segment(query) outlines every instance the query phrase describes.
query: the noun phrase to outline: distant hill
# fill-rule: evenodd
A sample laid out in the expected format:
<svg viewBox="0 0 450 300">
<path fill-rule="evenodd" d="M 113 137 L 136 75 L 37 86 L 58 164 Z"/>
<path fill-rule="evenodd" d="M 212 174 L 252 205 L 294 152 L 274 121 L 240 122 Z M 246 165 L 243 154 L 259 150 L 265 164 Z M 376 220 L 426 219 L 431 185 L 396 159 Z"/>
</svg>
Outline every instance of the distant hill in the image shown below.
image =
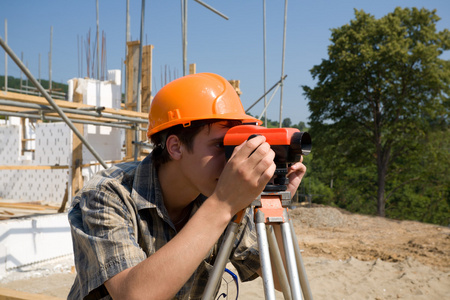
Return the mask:
<svg viewBox="0 0 450 300">
<path fill-rule="evenodd" d="M 32 83 L 24 76 L 22 80 L 22 85 L 21 83 L 21 79 L 10 76 L 8 76 L 8 88 L 19 89 L 26 86 L 30 87 L 34 87 Z M 66 84 L 60 83 L 53 81 L 52 82 L 52 90 L 55 91 L 62 92 L 67 94 L 68 90 L 68 85 Z M 0 89 L 4 91 L 5 85 L 5 76 L 1 74 L 0 79 Z M 47 80 L 41 79 L 41 84 L 44 88 L 48 90 L 49 88 L 49 81 Z"/>
</svg>

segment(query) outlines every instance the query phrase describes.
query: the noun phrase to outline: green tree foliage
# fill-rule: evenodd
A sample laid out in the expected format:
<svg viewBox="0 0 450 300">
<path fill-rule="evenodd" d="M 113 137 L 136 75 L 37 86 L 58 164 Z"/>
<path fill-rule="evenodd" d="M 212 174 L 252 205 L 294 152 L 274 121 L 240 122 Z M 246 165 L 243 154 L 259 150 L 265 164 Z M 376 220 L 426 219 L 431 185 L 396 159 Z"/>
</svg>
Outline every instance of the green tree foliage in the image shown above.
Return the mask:
<svg viewBox="0 0 450 300">
<path fill-rule="evenodd" d="M 292 122 L 290 118 L 285 118 L 282 123 L 282 127 L 290 127 L 292 126 Z"/>
<path fill-rule="evenodd" d="M 28 79 L 24 77 L 22 80 L 19 78 L 15 78 L 11 76 L 8 76 L 8 88 L 19 89 L 25 85 L 32 86 L 31 82 L 26 80 Z M 52 81 L 52 88 L 54 91 L 58 91 L 66 93 L 68 92 L 68 85 L 66 84 L 56 82 Z M 5 76 L 0 76 L 0 89 L 4 91 L 5 81 Z M 45 88 L 43 89 L 48 89 L 49 87 L 49 80 L 45 80 L 41 79 L 41 85 Z"/>
<path fill-rule="evenodd" d="M 444 161 L 448 161 L 448 146 L 443 152 L 435 143 L 448 133 L 450 82 L 450 61 L 441 59 L 441 54 L 450 49 L 450 33 L 447 29 L 438 32 L 435 25 L 440 20 L 435 11 L 424 9 L 396 8 L 394 12 L 378 19 L 362 11 L 355 10 L 355 19 L 348 24 L 332 30 L 331 43 L 328 49 L 329 58 L 314 66 L 311 73 L 317 84 L 314 88 L 303 86 L 303 90 L 309 101 L 311 132 L 314 144 L 314 164 L 323 169 L 319 177 L 323 181 L 334 178 L 333 201 L 342 206 L 360 211 L 375 212 L 381 216 L 386 216 L 386 206 L 395 218 L 410 205 L 410 215 L 433 212 L 432 207 L 445 207 L 449 210 L 449 191 L 442 186 L 449 186 L 448 176 L 435 178 L 433 167 L 424 161 L 425 157 L 438 165 L 437 151 Z M 424 219 L 433 221 L 431 216 Z"/>
<path fill-rule="evenodd" d="M 282 127 L 290 127 L 299 129 L 301 131 L 306 131 L 306 126 L 305 122 L 301 121 L 297 124 L 292 124 L 292 122 L 290 118 L 284 118 L 282 122 Z M 279 123 L 278 121 L 274 121 L 270 119 L 267 119 L 267 128 L 277 128 L 279 127 Z M 265 124 L 265 119 L 266 118 L 262 117 L 263 125 Z"/>
</svg>

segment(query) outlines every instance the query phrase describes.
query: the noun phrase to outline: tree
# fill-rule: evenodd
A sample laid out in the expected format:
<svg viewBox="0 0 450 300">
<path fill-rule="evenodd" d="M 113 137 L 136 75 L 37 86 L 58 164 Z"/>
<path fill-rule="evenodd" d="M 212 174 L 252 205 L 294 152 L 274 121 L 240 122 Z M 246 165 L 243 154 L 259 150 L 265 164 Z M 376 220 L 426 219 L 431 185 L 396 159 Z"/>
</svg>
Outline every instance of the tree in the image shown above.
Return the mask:
<svg viewBox="0 0 450 300">
<path fill-rule="evenodd" d="M 285 118 L 282 122 L 282 127 L 291 127 L 292 123 L 291 119 L 289 118 Z"/>
<path fill-rule="evenodd" d="M 301 131 L 305 131 L 306 127 L 306 124 L 302 121 L 300 121 L 295 127 L 299 129 Z"/>
<path fill-rule="evenodd" d="M 313 137 L 315 157 L 322 156 L 327 160 L 329 168 L 336 174 L 343 174 L 347 167 L 367 169 L 374 165 L 376 188 L 372 194 L 376 200 L 377 214 L 384 217 L 386 202 L 401 187 L 410 182 L 420 180 L 420 174 L 402 172 L 408 161 L 422 145 L 424 137 L 435 125 L 444 123 L 449 113 L 450 78 L 450 61 L 441 59 L 441 54 L 450 49 L 450 32 L 446 29 L 437 33 L 435 24 L 440 20 L 435 10 L 400 8 L 396 8 L 394 12 L 378 19 L 362 11 L 355 10 L 355 19 L 339 28 L 332 30 L 331 43 L 328 49 L 329 58 L 314 66 L 311 73 L 317 84 L 314 88 L 303 86 L 303 90 L 309 101 L 311 133 Z M 363 172 L 365 180 L 371 177 L 370 172 Z"/>
</svg>

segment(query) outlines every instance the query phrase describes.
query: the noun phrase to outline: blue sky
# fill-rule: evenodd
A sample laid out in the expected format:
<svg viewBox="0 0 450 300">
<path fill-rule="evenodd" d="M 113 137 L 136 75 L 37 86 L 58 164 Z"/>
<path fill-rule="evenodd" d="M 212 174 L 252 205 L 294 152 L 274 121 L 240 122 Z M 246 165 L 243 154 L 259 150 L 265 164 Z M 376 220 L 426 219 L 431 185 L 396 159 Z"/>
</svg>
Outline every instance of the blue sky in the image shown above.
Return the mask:
<svg viewBox="0 0 450 300">
<path fill-rule="evenodd" d="M 230 20 L 225 20 L 194 1 L 188 0 L 188 46 L 187 50 L 188 64 L 196 62 L 197 72 L 215 72 L 227 78 L 241 80 L 242 99 L 245 110 L 264 93 L 263 62 L 263 1 L 202 0 L 227 16 Z M 327 57 L 327 48 L 330 43 L 330 29 L 340 27 L 354 18 L 354 9 L 361 9 L 379 18 L 394 10 L 396 6 L 435 9 L 441 18 L 437 25 L 438 31 L 450 27 L 450 1 L 446 0 L 330 0 L 296 1 L 290 0 L 288 6 L 285 57 L 285 72 L 287 76 L 283 91 L 283 119 L 289 117 L 294 124 L 301 121 L 308 122 L 309 112 L 301 85 L 315 86 L 309 70 Z M 91 39 L 95 39 L 96 27 L 96 0 L 80 0 L 76 1 L 56 0 L 27 1 L 23 0 L 0 0 L 0 36 L 5 40 L 5 19 L 7 20 L 8 44 L 19 57 L 23 54 L 23 60 L 37 79 L 39 74 L 39 53 L 41 57 L 41 78 L 48 79 L 49 74 L 50 29 L 53 25 L 52 76 L 53 81 L 63 82 L 79 76 L 80 63 L 77 38 L 85 40 L 91 30 Z M 145 8 L 144 44 L 153 44 L 153 91 L 162 88 L 161 75 L 166 68 L 181 76 L 183 71 L 181 32 L 181 1 L 154 1 L 146 0 Z M 125 53 L 126 0 L 99 0 L 99 27 L 106 37 L 107 69 L 121 69 Z M 266 54 L 267 88 L 275 84 L 281 76 L 284 11 L 285 1 L 266 0 Z M 130 0 L 130 23 L 132 40 L 138 40 L 140 35 L 141 0 Z M 268 110 L 268 119 L 279 120 L 280 90 L 277 91 Z M 19 77 L 20 71 L 9 58 L 8 63 L 8 75 Z M 4 51 L 0 48 L 0 75 L 5 73 Z M 263 107 L 261 102 L 249 112 L 254 115 L 260 115 Z M 80 76 L 86 76 L 86 70 Z"/>
</svg>

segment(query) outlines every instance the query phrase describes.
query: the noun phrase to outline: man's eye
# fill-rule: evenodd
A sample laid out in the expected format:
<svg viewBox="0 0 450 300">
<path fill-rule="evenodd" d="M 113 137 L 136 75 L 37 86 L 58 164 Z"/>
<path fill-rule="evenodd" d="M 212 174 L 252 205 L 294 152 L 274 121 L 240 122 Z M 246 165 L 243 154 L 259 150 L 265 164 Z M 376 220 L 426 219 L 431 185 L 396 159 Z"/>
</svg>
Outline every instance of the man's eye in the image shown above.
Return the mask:
<svg viewBox="0 0 450 300">
<path fill-rule="evenodd" d="M 223 142 L 219 142 L 214 145 L 218 148 L 224 148 L 224 146 Z"/>
</svg>

